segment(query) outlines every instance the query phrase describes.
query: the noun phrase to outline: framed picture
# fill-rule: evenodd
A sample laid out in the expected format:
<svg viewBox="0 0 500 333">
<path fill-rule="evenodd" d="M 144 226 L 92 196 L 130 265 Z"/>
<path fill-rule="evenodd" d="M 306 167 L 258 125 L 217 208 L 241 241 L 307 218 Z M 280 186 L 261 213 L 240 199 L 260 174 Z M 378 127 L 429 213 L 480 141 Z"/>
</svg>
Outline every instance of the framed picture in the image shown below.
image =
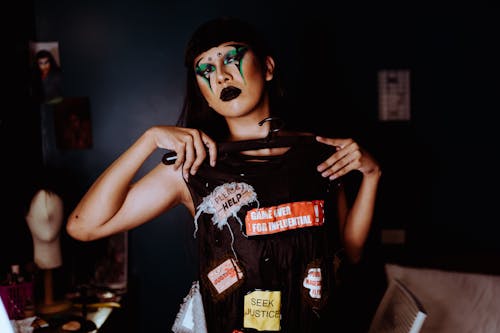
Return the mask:
<svg viewBox="0 0 500 333">
<path fill-rule="evenodd" d="M 93 284 L 100 287 L 104 287 L 118 291 L 126 291 L 127 287 L 128 259 L 128 232 L 124 232 L 107 237 L 107 241 L 104 250 L 99 258 L 97 258 L 94 275 L 92 279 Z"/>
<path fill-rule="evenodd" d="M 54 105 L 54 122 L 56 138 L 56 144 L 59 149 L 87 149 L 91 148 L 93 143 L 92 136 L 90 109 L 90 102 L 88 97 L 64 97 L 60 102 Z"/>
<path fill-rule="evenodd" d="M 378 73 L 378 84 L 379 106 L 379 121 L 409 121 L 411 117 L 410 114 L 410 71 L 406 69 L 399 70 L 380 70 Z"/>
<path fill-rule="evenodd" d="M 59 43 L 56 41 L 52 41 L 48 42 L 30 42 L 29 47 L 30 51 L 31 69 L 32 73 L 31 78 L 31 95 L 34 99 L 43 104 L 55 104 L 59 102 L 63 96 L 62 87 L 63 82 L 62 77 L 62 70 L 59 49 Z"/>
</svg>

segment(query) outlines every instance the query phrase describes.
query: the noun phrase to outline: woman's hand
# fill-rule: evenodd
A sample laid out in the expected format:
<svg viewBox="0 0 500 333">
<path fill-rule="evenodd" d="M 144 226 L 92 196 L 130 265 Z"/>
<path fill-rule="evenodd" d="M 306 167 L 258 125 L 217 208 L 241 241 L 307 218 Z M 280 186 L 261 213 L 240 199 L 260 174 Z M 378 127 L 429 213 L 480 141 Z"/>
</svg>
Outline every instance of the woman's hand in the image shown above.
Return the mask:
<svg viewBox="0 0 500 333">
<path fill-rule="evenodd" d="M 338 178 L 353 170 L 358 170 L 365 176 L 380 176 L 380 167 L 376 160 L 366 151 L 357 144 L 354 140 L 349 138 L 345 139 L 331 138 L 316 136 L 317 141 L 329 145 L 336 147 L 336 152 L 318 166 L 317 170 L 322 173 L 322 177 L 327 177 L 331 180 Z"/>
<path fill-rule="evenodd" d="M 191 175 L 195 174 L 200 166 L 207 156 L 208 151 L 209 162 L 211 166 L 215 165 L 217 154 L 216 142 L 203 132 L 197 129 L 172 126 L 154 126 L 149 131 L 153 138 L 158 148 L 168 149 L 176 152 L 177 158 L 174 164 L 174 168 L 178 168 L 182 166 L 182 170 L 183 174 L 186 179 Z"/>
</svg>

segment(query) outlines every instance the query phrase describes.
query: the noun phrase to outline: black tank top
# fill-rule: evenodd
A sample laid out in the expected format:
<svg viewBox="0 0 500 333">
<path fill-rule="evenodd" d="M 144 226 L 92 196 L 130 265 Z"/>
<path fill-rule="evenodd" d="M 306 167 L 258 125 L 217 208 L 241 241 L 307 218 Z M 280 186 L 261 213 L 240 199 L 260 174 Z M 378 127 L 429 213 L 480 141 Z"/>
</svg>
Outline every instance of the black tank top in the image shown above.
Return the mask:
<svg viewBox="0 0 500 333">
<path fill-rule="evenodd" d="M 315 137 L 303 136 L 283 154 L 262 159 L 245 156 L 236 151 L 239 143 L 219 143 L 219 155 L 215 168 L 203 163 L 195 176 L 189 176 L 188 185 L 196 208 L 195 223 L 195 236 L 198 240 L 200 285 L 209 333 L 232 333 L 235 329 L 245 332 L 252 332 L 256 329 L 255 324 L 245 324 L 246 320 L 268 320 L 275 325 L 270 329 L 260 328 L 260 332 L 320 332 L 317 327 L 324 306 L 334 294 L 334 253 L 339 247 L 336 208 L 336 184 L 322 177 L 315 168 L 335 151 L 333 147 L 316 142 Z M 271 298 L 277 295 L 281 298 L 280 302 Z"/>
</svg>

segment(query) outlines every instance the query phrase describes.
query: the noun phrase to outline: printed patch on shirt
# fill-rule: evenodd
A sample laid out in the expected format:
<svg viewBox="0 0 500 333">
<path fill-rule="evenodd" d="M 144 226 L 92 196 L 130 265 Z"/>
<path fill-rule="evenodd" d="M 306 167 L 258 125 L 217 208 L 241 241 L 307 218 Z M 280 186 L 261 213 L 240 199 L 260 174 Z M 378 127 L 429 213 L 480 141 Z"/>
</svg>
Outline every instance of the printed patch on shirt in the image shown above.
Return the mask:
<svg viewBox="0 0 500 333">
<path fill-rule="evenodd" d="M 197 222 L 198 218 L 202 213 L 213 214 L 211 221 L 220 229 L 222 229 L 224 225 L 228 225 L 228 217 L 234 216 L 242 226 L 242 221 L 238 218 L 237 214 L 243 205 L 248 205 L 253 202 L 257 202 L 257 195 L 253 187 L 246 183 L 241 183 L 233 182 L 231 183 L 227 183 L 217 186 L 210 194 L 203 198 L 203 202 L 198 205 L 195 217 L 195 223 L 197 229 Z"/>
<path fill-rule="evenodd" d="M 228 258 L 209 272 L 207 275 L 208 280 L 212 288 L 212 292 L 213 296 L 217 299 L 221 298 L 242 283 L 244 275 L 242 270 L 234 258 Z"/>
<path fill-rule="evenodd" d="M 307 265 L 303 277 L 302 292 L 303 298 L 313 309 L 320 309 L 326 304 L 328 297 L 329 290 L 327 281 L 329 277 L 329 272 L 323 260 L 319 259 L 315 259 Z"/>
<path fill-rule="evenodd" d="M 307 269 L 306 275 L 303 281 L 303 286 L 307 289 L 309 290 L 308 294 L 310 298 L 317 299 L 321 299 L 321 286 L 322 282 L 321 269 L 320 267 L 312 267 Z"/>
<path fill-rule="evenodd" d="M 271 207 L 259 208 L 255 208 L 248 211 L 245 218 L 246 232 L 247 236 L 263 235 L 267 235 L 290 230 L 308 227 L 319 226 L 323 225 L 324 221 L 324 200 L 314 200 L 310 201 L 294 202 Z"/>
<path fill-rule="evenodd" d="M 280 331 L 281 307 L 281 291 L 268 291 L 256 290 L 244 296 L 244 328 L 252 328 L 261 331 Z"/>
</svg>

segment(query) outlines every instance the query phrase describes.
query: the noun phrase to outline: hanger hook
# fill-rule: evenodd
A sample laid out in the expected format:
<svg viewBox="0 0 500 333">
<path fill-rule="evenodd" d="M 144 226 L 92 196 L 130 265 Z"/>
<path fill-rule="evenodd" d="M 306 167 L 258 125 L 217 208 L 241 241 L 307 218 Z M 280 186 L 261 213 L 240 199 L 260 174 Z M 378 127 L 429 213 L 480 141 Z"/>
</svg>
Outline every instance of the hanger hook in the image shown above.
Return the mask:
<svg viewBox="0 0 500 333">
<path fill-rule="evenodd" d="M 271 141 L 276 135 L 284 126 L 284 121 L 279 117 L 272 117 L 272 116 L 264 119 L 259 122 L 258 125 L 261 126 L 266 122 L 270 122 L 270 128 L 268 134 L 267 138 L 266 136 L 267 141 Z M 274 124 L 278 123 L 277 124 L 277 125 Z"/>
</svg>

